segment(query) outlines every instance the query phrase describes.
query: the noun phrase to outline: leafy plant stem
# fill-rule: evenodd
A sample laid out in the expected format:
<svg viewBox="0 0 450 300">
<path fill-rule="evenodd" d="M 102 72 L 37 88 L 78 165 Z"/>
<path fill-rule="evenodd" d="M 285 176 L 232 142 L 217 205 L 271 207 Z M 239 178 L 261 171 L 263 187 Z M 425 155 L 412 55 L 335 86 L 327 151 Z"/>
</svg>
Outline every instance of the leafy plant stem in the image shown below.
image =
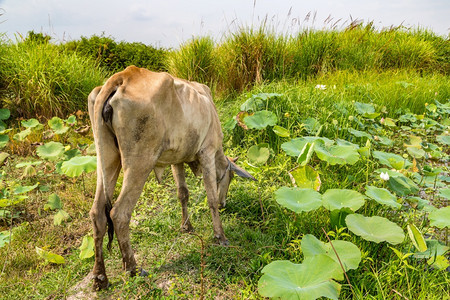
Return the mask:
<svg viewBox="0 0 450 300">
<path fill-rule="evenodd" d="M 352 292 L 353 296 L 355 296 L 355 291 L 354 293 L 353 287 L 350 282 L 346 272 L 344 268 L 340 258 L 337 252 L 334 247 L 333 242 L 332 244 L 331 240 L 326 232 L 322 226 L 322 230 L 327 238 L 332 248 L 335 253 L 340 265 L 342 269 L 346 279 Z"/>
</svg>

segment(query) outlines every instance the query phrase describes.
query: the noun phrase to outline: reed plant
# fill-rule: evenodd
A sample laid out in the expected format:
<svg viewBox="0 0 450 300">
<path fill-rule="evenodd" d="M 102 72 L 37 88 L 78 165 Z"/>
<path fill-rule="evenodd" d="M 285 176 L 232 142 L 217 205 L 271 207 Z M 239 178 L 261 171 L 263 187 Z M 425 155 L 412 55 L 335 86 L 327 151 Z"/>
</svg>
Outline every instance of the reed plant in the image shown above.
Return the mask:
<svg viewBox="0 0 450 300">
<path fill-rule="evenodd" d="M 208 37 L 198 37 L 200 38 L 195 38 L 182 44 L 179 50 L 168 52 L 166 64 L 168 72 L 178 77 L 203 83 L 207 83 L 211 85 L 217 80 L 217 65 L 215 57 L 215 45 L 213 40 Z"/>
<path fill-rule="evenodd" d="M 1 83 L 0 97 L 1 106 L 10 109 L 13 115 L 26 118 L 39 117 L 50 118 L 54 116 L 65 116 L 78 110 L 87 110 L 87 96 L 94 87 L 102 84 L 106 74 L 102 69 L 98 68 L 94 62 L 74 53 L 69 53 L 56 45 L 40 41 L 26 40 L 11 44 L 5 43 L 1 45 L 0 60 L 2 67 L 0 71 Z"/>
</svg>

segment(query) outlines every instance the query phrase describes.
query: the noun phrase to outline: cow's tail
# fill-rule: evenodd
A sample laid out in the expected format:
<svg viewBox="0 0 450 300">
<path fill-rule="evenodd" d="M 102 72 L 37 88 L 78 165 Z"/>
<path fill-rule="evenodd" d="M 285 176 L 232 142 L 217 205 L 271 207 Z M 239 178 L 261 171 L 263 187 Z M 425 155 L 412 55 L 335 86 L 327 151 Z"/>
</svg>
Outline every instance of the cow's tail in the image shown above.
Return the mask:
<svg viewBox="0 0 450 300">
<path fill-rule="evenodd" d="M 123 83 L 123 77 L 121 73 L 117 73 L 108 80 L 102 88 L 95 101 L 94 110 L 95 125 L 93 127 L 94 135 L 97 140 L 96 145 L 98 154 L 101 161 L 102 157 L 103 148 L 106 142 L 107 143 L 111 141 L 106 138 L 109 137 L 114 136 L 114 141 L 117 143 L 115 135 L 112 129 L 112 116 L 113 112 L 109 102 L 117 90 Z M 102 169 L 102 176 L 104 192 L 106 198 L 105 213 L 107 220 L 108 242 L 107 247 L 110 251 L 114 237 L 114 226 L 111 217 L 112 204 L 110 198 L 106 192 L 108 189 L 109 182 L 105 176 L 105 171 Z M 105 166 L 105 162 L 101 162 L 101 167 Z"/>
</svg>

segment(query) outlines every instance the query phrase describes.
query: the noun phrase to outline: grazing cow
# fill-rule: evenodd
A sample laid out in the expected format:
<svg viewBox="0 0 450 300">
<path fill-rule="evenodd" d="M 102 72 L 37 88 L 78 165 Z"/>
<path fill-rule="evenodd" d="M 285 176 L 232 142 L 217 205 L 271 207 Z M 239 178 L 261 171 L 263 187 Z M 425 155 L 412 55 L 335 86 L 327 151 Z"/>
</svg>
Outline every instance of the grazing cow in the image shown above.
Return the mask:
<svg viewBox="0 0 450 300">
<path fill-rule="evenodd" d="M 196 175 L 202 174 L 213 223 L 214 235 L 221 245 L 227 245 L 228 241 L 224 233 L 218 211 L 219 205 L 224 205 L 227 192 L 233 173 L 243 177 L 255 180 L 249 173 L 237 166 L 234 161 L 224 155 L 222 147 L 223 136 L 219 119 L 208 86 L 176 78 L 166 73 L 157 73 L 144 69 L 131 66 L 108 79 L 104 86 L 95 88 L 89 95 L 89 113 L 94 135 L 97 154 L 97 186 L 95 198 L 90 214 L 93 223 L 95 248 L 95 261 L 93 271 L 95 289 L 102 289 L 108 286 L 102 250 L 103 238 L 108 228 L 109 248 L 115 231 L 122 255 L 124 269 L 135 275 L 138 270 L 129 238 L 129 224 L 132 212 L 152 169 L 159 181 L 166 166 L 171 165 L 177 188 L 178 195 L 182 208 L 182 230 L 191 232 L 192 228 L 187 212 L 188 190 L 185 180 L 184 163 L 188 164 Z M 111 200 L 121 167 L 123 170 L 123 183 L 121 192 L 113 206 Z"/>
</svg>

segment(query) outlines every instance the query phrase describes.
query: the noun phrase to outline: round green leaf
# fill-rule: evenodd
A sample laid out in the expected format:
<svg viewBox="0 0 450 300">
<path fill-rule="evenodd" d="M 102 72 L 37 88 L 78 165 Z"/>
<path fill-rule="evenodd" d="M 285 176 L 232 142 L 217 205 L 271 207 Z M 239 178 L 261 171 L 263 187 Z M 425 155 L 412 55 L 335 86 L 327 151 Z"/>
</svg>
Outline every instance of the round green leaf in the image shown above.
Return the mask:
<svg viewBox="0 0 450 300">
<path fill-rule="evenodd" d="M 301 153 L 307 143 L 312 143 L 319 140 L 323 142 L 327 146 L 331 146 L 334 142 L 331 140 L 327 138 L 322 137 L 318 137 L 306 136 L 307 137 L 296 138 L 282 144 L 281 147 L 286 153 L 286 154 L 291 156 L 298 157 Z"/>
<path fill-rule="evenodd" d="M 64 146 L 61 143 L 52 141 L 52 142 L 47 143 L 38 147 L 36 151 L 38 156 L 42 158 L 47 159 L 52 161 L 56 160 L 60 157 L 61 157 L 65 150 Z"/>
<path fill-rule="evenodd" d="M 441 208 L 431 212 L 429 215 L 430 225 L 433 226 L 437 227 L 442 229 L 446 227 L 450 227 L 450 206 L 446 206 L 448 207 Z"/>
<path fill-rule="evenodd" d="M 307 166 L 300 166 L 296 168 L 289 172 L 289 174 L 294 185 L 300 188 L 310 188 L 316 191 L 319 191 L 321 186 L 321 182 L 319 173 L 310 166 L 306 165 Z"/>
<path fill-rule="evenodd" d="M 444 145 L 450 145 L 450 135 L 438 135 L 440 136 L 436 136 L 436 140 L 440 143 Z"/>
<path fill-rule="evenodd" d="M 21 122 L 22 126 L 23 126 L 27 128 L 33 128 L 38 126 L 39 125 L 40 125 L 39 121 L 37 119 L 31 118 L 33 119 L 26 120 L 22 120 Z"/>
<path fill-rule="evenodd" d="M 54 225 L 61 225 L 63 221 L 64 221 L 70 218 L 69 214 L 63 210 L 61 208 L 54 216 Z"/>
<path fill-rule="evenodd" d="M 397 197 L 391 194 L 388 190 L 384 188 L 380 188 L 373 186 L 366 186 L 366 190 L 365 195 L 379 203 L 385 205 L 387 205 L 394 208 L 400 208 L 401 204 L 397 202 Z"/>
<path fill-rule="evenodd" d="M 62 204 L 59 196 L 55 193 L 54 193 L 49 196 L 47 204 L 44 205 L 44 210 L 51 210 L 62 209 Z"/>
<path fill-rule="evenodd" d="M 48 124 L 51 129 L 57 134 L 62 134 L 68 131 L 69 127 L 66 127 L 64 124 L 63 120 L 57 117 L 54 117 L 48 121 Z"/>
<path fill-rule="evenodd" d="M 276 135 L 277 135 L 281 137 L 289 137 L 290 135 L 290 134 L 289 130 L 283 127 L 276 125 L 272 128 L 272 129 Z"/>
<path fill-rule="evenodd" d="M 365 201 L 364 196 L 358 192 L 353 190 L 345 189 L 329 189 L 322 195 L 323 206 L 330 211 L 347 207 L 354 211 L 358 210 L 362 206 L 364 205 Z"/>
<path fill-rule="evenodd" d="M 369 139 L 370 140 L 372 140 L 372 135 L 369 134 L 369 133 L 362 131 L 357 130 L 352 128 L 347 128 L 347 130 L 348 132 L 356 137 L 365 137 Z"/>
<path fill-rule="evenodd" d="M 0 149 L 4 147 L 5 147 L 9 140 L 9 139 L 8 135 L 6 135 L 0 134 Z"/>
<path fill-rule="evenodd" d="M 301 248 L 305 257 L 306 258 L 321 254 L 327 255 L 339 264 L 339 261 L 333 248 L 334 247 L 344 267 L 345 271 L 347 271 L 350 269 L 357 269 L 361 260 L 361 252 L 357 246 L 350 242 L 338 240 L 333 240 L 332 243 L 333 247 L 332 247 L 330 243 L 324 243 L 319 240 L 313 235 L 307 234 L 302 238 L 301 243 Z"/>
<path fill-rule="evenodd" d="M 65 175 L 72 177 L 76 177 L 80 176 L 83 172 L 88 173 L 96 170 L 97 164 L 97 158 L 94 156 L 76 156 L 69 160 L 62 163 L 61 168 Z"/>
<path fill-rule="evenodd" d="M 401 156 L 396 154 L 379 151 L 373 151 L 373 157 L 374 157 L 379 160 L 380 163 L 394 169 L 398 170 L 405 169 L 412 165 L 413 164 Z"/>
<path fill-rule="evenodd" d="M 405 236 L 403 231 L 398 225 L 383 217 L 376 216 L 368 217 L 358 214 L 351 214 L 346 217 L 346 223 L 349 230 L 355 234 L 362 237 L 366 240 L 375 242 L 377 243 L 385 241 L 391 244 L 398 244 L 403 242 Z"/>
<path fill-rule="evenodd" d="M 326 161 L 331 165 L 339 164 L 343 165 L 344 164 L 348 164 L 353 165 L 359 160 L 360 156 L 357 150 L 352 146 L 346 146 L 334 145 L 329 147 L 319 144 L 315 144 L 314 150 L 317 155 L 321 160 Z"/>
<path fill-rule="evenodd" d="M 331 279 L 336 278 L 342 278 L 342 271 L 339 265 L 326 255 L 317 255 L 304 260 L 302 264 L 295 264 L 289 261 L 275 261 L 264 267 L 262 271 L 263 275 L 258 282 L 258 292 L 265 297 L 287 299 L 293 299 L 312 300 L 322 297 L 326 297 L 332 299 L 338 299 L 340 289 L 340 285 Z"/>
<path fill-rule="evenodd" d="M 265 110 L 261 110 L 263 111 L 258 111 L 251 115 L 244 118 L 244 122 L 248 127 L 248 128 L 261 130 L 262 129 L 266 128 L 268 126 L 275 126 L 278 120 L 276 115 L 272 112 Z"/>
<path fill-rule="evenodd" d="M 440 189 L 439 194 L 439 196 L 448 200 L 450 200 L 450 188 L 443 188 L 445 189 Z"/>
<path fill-rule="evenodd" d="M 86 259 L 91 257 L 94 256 L 94 241 L 93 237 L 89 236 L 84 236 L 83 239 L 82 243 L 79 249 L 80 249 L 80 256 L 79 254 L 80 259 Z"/>
<path fill-rule="evenodd" d="M 64 264 L 65 262 L 64 258 L 61 256 L 45 250 L 38 247 L 36 247 L 36 251 L 39 256 L 40 257 L 52 263 L 60 264 Z"/>
<path fill-rule="evenodd" d="M 0 120 L 6 120 L 10 117 L 10 113 L 9 109 L 2 108 L 1 110 L 0 108 Z"/>
<path fill-rule="evenodd" d="M 297 213 L 301 212 L 305 212 L 314 210 L 318 208 L 322 205 L 321 195 L 317 192 L 312 189 L 304 188 L 294 188 L 282 187 L 276 191 L 275 194 L 276 201 L 281 205 Z"/>
<path fill-rule="evenodd" d="M 267 149 L 267 144 L 262 144 L 264 145 L 255 145 L 249 148 L 247 155 L 249 160 L 253 163 L 257 165 L 260 165 L 266 163 L 270 155 L 270 151 L 268 147 Z"/>
</svg>

